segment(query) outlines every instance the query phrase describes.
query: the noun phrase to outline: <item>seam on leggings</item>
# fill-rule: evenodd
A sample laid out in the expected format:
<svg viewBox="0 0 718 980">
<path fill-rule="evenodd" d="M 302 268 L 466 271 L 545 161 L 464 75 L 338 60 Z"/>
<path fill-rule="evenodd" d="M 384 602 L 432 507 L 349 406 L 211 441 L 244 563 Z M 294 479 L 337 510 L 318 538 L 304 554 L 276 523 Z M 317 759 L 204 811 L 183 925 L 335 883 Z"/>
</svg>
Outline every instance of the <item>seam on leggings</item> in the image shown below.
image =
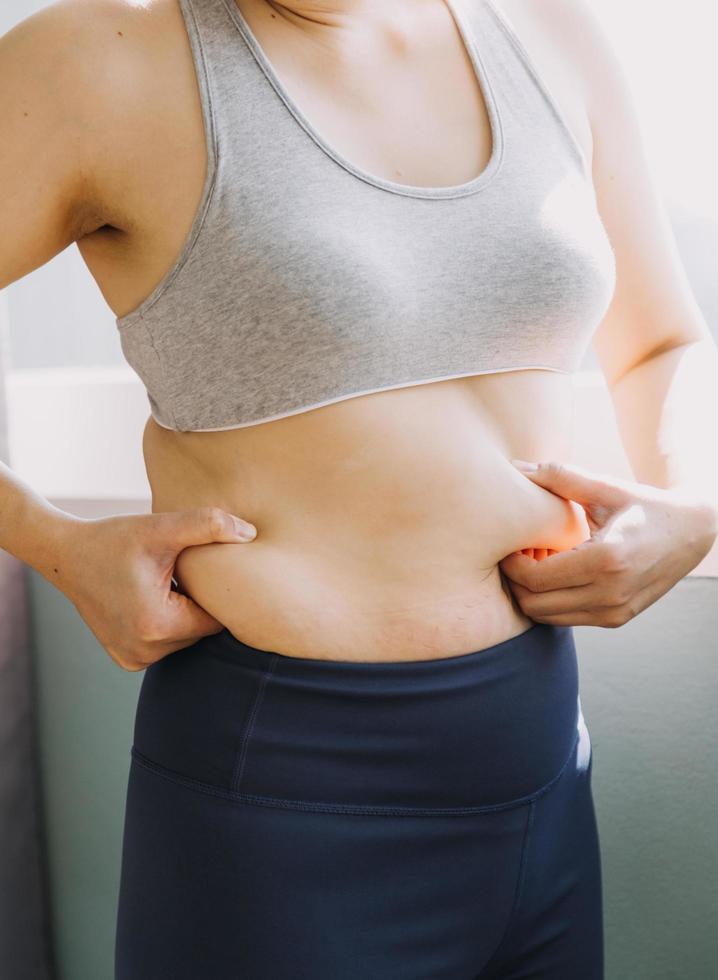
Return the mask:
<svg viewBox="0 0 718 980">
<path fill-rule="evenodd" d="M 274 655 L 269 665 L 262 675 L 259 682 L 250 714 L 244 731 L 240 739 L 230 787 L 232 792 L 238 792 L 245 765 L 250 738 L 264 694 L 268 681 L 278 661 L 278 657 Z"/>
<path fill-rule="evenodd" d="M 560 779 L 571 759 L 578 740 L 577 734 L 568 757 L 556 775 L 539 790 L 530 795 L 503 803 L 460 807 L 396 807 L 376 805 L 337 804 L 270 797 L 244 793 L 210 784 L 176 772 L 151 760 L 133 745 L 131 751 L 132 757 L 137 764 L 158 775 L 193 790 L 240 804 L 258 805 L 284 809 L 342 814 L 390 816 L 468 816 L 511 809 L 534 802 L 545 793 Z"/>
<path fill-rule="evenodd" d="M 514 899 L 502 937 L 488 961 L 482 966 L 481 975 L 488 968 L 490 968 L 505 945 L 515 920 L 522 895 L 528 860 L 528 855 L 536 805 L 535 800 L 531 800 L 522 849 L 521 858 Z"/>
</svg>

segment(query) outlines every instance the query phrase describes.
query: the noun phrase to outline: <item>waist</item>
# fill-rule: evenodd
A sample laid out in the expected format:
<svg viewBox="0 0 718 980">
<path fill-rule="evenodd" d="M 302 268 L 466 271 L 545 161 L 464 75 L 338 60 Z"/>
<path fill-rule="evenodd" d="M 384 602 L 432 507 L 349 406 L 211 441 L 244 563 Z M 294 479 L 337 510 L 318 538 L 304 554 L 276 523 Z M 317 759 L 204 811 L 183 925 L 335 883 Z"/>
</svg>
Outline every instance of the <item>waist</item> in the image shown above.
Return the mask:
<svg viewBox="0 0 718 980">
<path fill-rule="evenodd" d="M 457 475 L 457 493 L 437 501 L 433 515 L 419 515 L 409 506 L 391 522 L 382 499 L 376 499 L 373 520 L 367 521 L 364 502 L 357 512 L 348 499 L 342 516 L 307 520 L 306 505 L 295 502 L 296 520 L 293 524 L 289 506 L 282 520 L 268 526 L 257 520 L 258 537 L 250 543 L 202 545 L 185 549 L 178 557 L 174 572 L 182 590 L 230 630 L 236 638 L 258 648 L 280 651 L 288 656 L 344 660 L 409 660 L 448 656 L 484 647 L 518 634 L 530 622 L 516 604 L 497 564 L 509 551 L 532 547 L 562 550 L 584 537 L 568 503 L 542 490 L 539 500 L 501 483 L 477 484 L 471 493 Z M 533 487 L 526 478 L 517 473 L 518 479 Z"/>
<path fill-rule="evenodd" d="M 153 511 L 213 504 L 252 522 L 259 531 L 252 543 L 200 545 L 183 550 L 174 569 L 181 588 L 244 643 L 294 656 L 345 660 L 418 659 L 450 655 L 484 647 L 519 633 L 529 623 L 504 590 L 496 564 L 511 551 L 529 547 L 565 550 L 586 538 L 582 508 L 539 487 L 512 466 L 509 457 L 546 458 L 550 447 L 560 457 L 570 417 L 563 394 L 539 372 L 524 372 L 532 377 L 485 377 L 475 384 L 447 382 L 367 396 L 238 432 L 177 435 L 149 426 L 144 446 L 153 488 Z M 479 408 L 480 397 L 494 408 Z"/>
<path fill-rule="evenodd" d="M 572 629 L 537 623 L 518 636 L 472 654 L 421 662 L 348 663 L 294 658 L 248 646 L 225 630 L 160 660 L 145 671 L 135 722 L 134 753 L 139 762 L 195 788 L 256 805 L 367 812 L 396 808 L 398 812 L 435 812 L 437 808 L 491 809 L 517 805 L 546 790 L 569 760 L 579 734 L 581 721 L 576 653 Z"/>
</svg>

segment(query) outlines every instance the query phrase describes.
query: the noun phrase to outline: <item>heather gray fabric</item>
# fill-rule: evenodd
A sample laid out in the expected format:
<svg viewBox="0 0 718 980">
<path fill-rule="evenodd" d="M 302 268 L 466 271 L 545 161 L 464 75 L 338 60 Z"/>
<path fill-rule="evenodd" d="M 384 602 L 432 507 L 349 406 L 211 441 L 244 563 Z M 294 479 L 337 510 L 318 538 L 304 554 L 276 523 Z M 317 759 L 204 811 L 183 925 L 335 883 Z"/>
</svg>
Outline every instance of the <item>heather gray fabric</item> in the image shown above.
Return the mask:
<svg viewBox="0 0 718 980">
<path fill-rule="evenodd" d="M 202 101 L 209 166 L 200 206 L 177 261 L 138 308 L 117 320 L 123 352 L 146 385 L 151 410 L 158 424 L 183 431 L 230 429 L 284 417 L 364 393 L 489 372 L 539 368 L 566 373 L 577 370 L 593 333 L 608 307 L 615 284 L 615 257 L 597 210 L 590 169 L 559 108 L 504 13 L 487 0 L 452 0 L 448 6 L 470 55 L 487 105 L 493 133 L 493 155 L 482 173 L 465 184 L 432 188 L 409 186 L 373 176 L 350 163 L 320 135 L 286 91 L 233 0 L 180 0 L 193 54 Z"/>
</svg>

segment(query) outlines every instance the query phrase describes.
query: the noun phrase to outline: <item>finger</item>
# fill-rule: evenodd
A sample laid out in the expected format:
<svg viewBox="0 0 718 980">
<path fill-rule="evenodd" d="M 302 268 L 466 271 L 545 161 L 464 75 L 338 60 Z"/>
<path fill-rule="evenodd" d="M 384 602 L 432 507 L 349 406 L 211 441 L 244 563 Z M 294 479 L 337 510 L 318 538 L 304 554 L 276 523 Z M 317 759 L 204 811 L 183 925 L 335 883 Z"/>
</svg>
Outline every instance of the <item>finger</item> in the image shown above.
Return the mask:
<svg viewBox="0 0 718 980">
<path fill-rule="evenodd" d="M 605 561 L 605 547 L 596 542 L 592 547 L 590 539 L 572 549 L 551 555 L 539 562 L 521 553 L 512 553 L 499 562 L 502 571 L 512 582 L 516 582 L 535 592 L 588 585 L 598 577 Z"/>
<path fill-rule="evenodd" d="M 605 628 L 617 628 L 629 622 L 665 594 L 666 588 L 657 588 L 655 583 L 638 591 L 629 600 L 622 603 L 595 604 L 590 599 L 586 607 L 581 609 L 562 608 L 552 612 L 545 611 L 533 613 L 529 610 L 537 597 L 528 595 L 526 605 L 528 615 L 537 621 L 558 625 L 590 625 Z M 524 610 L 523 603 L 519 600 L 520 607 Z"/>
<path fill-rule="evenodd" d="M 523 612 L 532 618 L 580 611 L 598 613 L 617 606 L 617 603 L 606 598 L 605 594 L 597 583 L 543 592 L 534 592 L 516 583 L 512 583 L 511 589 Z"/>
<path fill-rule="evenodd" d="M 169 541 L 177 553 L 187 547 L 215 542 L 226 542 L 233 543 L 250 540 L 256 535 L 256 528 L 251 524 L 217 507 L 209 506 L 180 511 L 163 513 L 159 525 L 159 532 L 165 541 Z"/>
<path fill-rule="evenodd" d="M 598 505 L 611 509 L 622 506 L 626 499 L 626 490 L 625 481 L 607 474 L 595 472 L 574 464 L 555 461 L 538 463 L 535 470 L 520 470 L 535 483 L 565 498 L 587 506 Z"/>
<path fill-rule="evenodd" d="M 572 612 L 541 617 L 530 617 L 537 622 L 560 626 L 598 626 L 602 625 L 600 621 L 600 613 L 594 613 L 584 610 L 577 610 Z"/>
</svg>

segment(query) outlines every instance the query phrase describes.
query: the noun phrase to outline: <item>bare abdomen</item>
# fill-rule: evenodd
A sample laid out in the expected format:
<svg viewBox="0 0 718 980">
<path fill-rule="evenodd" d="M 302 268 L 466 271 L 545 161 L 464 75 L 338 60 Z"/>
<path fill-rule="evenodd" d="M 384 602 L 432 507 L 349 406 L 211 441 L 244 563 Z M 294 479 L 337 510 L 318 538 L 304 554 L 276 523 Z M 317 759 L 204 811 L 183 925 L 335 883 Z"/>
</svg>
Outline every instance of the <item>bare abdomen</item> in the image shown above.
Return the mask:
<svg viewBox="0 0 718 980">
<path fill-rule="evenodd" d="M 414 394 L 413 406 L 405 397 L 393 399 L 392 411 L 380 415 L 378 398 L 350 400 L 313 413 L 312 451 L 302 441 L 309 415 L 291 418 L 275 447 L 264 442 L 263 467 L 237 469 L 236 490 L 229 477 L 196 483 L 197 491 L 177 499 L 177 479 L 164 481 L 167 493 L 155 492 L 155 511 L 213 503 L 256 524 L 258 537 L 250 543 L 204 545 L 186 549 L 178 557 L 175 573 L 182 589 L 246 644 L 291 656 L 340 660 L 422 660 L 466 653 L 498 643 L 529 628 L 532 621 L 519 610 L 496 564 L 511 551 L 532 547 L 567 550 L 589 536 L 581 508 L 539 487 L 512 466 L 508 457 L 527 454 L 526 445 L 500 433 L 444 383 L 445 398 L 431 402 L 426 386 L 386 394 Z M 258 460 L 260 428 L 242 431 L 242 458 Z M 221 473 L 217 461 L 231 458 L 232 435 L 225 433 L 208 473 Z M 565 442 L 565 433 L 554 429 L 556 447 Z M 524 411 L 525 425 L 538 424 L 537 415 L 528 420 Z M 155 478 L 152 489 L 160 490 L 161 479 Z"/>
</svg>

